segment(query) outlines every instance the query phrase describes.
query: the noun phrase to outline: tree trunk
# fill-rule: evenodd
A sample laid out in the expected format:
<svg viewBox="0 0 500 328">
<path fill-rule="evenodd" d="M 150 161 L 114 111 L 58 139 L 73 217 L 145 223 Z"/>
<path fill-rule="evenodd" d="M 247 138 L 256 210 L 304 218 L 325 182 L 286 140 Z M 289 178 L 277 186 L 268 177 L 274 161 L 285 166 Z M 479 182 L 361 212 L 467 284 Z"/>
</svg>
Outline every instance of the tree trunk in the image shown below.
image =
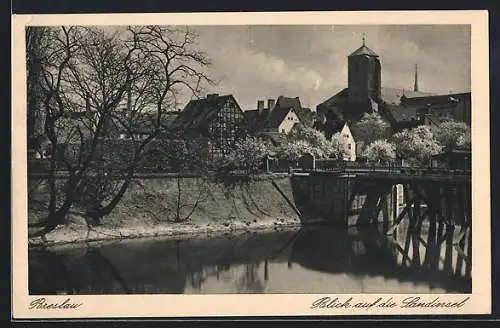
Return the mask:
<svg viewBox="0 0 500 328">
<path fill-rule="evenodd" d="M 179 175 L 177 178 L 177 201 L 176 216 L 175 220 L 176 222 L 180 222 L 181 221 L 180 217 L 181 201 L 181 189 L 182 191 L 181 184 L 181 178 Z"/>
</svg>

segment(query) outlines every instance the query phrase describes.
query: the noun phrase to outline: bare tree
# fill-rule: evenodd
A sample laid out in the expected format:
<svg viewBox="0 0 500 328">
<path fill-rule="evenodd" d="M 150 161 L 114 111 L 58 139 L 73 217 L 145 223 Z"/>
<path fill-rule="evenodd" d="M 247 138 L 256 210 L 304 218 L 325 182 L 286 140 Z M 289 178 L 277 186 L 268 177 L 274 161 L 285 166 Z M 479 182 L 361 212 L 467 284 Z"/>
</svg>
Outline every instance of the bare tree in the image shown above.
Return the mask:
<svg viewBox="0 0 500 328">
<path fill-rule="evenodd" d="M 50 143 L 51 160 L 48 174 L 49 196 L 48 215 L 42 223 L 43 229 L 33 235 L 43 234 L 62 224 L 70 208 L 76 204 L 80 205 L 83 214 L 94 224 L 114 209 L 128 188 L 134 174 L 147 154 L 153 150 L 154 142 L 163 131 L 162 118 L 166 111 L 176 108 L 180 98 L 190 95 L 198 96 L 204 84 L 213 82 L 205 73 L 205 69 L 210 63 L 205 54 L 197 49 L 196 34 L 188 28 L 175 28 L 155 26 L 130 26 L 126 28 L 105 29 L 92 27 L 61 27 L 49 29 L 42 40 L 44 54 L 38 58 L 42 78 L 41 89 L 44 97 L 41 108 L 45 118 L 45 133 Z M 61 187 L 56 182 L 56 173 L 63 168 L 68 173 Z M 139 136 L 134 135 L 138 125 L 148 125 L 148 134 Z M 119 141 L 119 136 L 128 138 Z"/>
<path fill-rule="evenodd" d="M 40 63 L 40 59 L 44 53 L 44 49 L 41 43 L 45 34 L 47 31 L 47 27 L 28 27 L 25 34 L 26 40 L 26 44 L 27 92 L 27 135 L 28 149 L 36 151 L 40 151 L 42 135 L 40 133 L 40 129 L 37 129 L 42 123 L 43 118 L 38 115 L 39 113 L 38 108 L 42 101 L 43 94 L 40 87 L 42 80 Z"/>
<path fill-rule="evenodd" d="M 159 145 L 153 149 L 156 149 L 145 159 L 149 164 L 154 166 L 161 163 L 168 163 L 168 169 L 176 174 L 175 178 L 176 182 L 176 199 L 172 204 L 164 199 L 160 199 L 159 204 L 162 209 L 160 214 L 166 213 L 173 214 L 173 218 L 167 215 L 167 220 L 172 221 L 177 223 L 189 220 L 198 207 L 207 198 L 207 180 L 210 176 L 210 170 L 208 156 L 205 147 L 200 146 L 196 141 L 190 140 L 176 133 L 158 141 Z M 196 186 L 191 186 L 187 187 L 183 185 L 184 176 L 190 175 L 190 180 L 196 182 Z M 158 218 L 158 213 L 152 213 L 148 210 L 154 217 Z M 159 195 L 155 197 L 161 198 Z M 191 196 L 195 196 L 194 200 Z"/>
</svg>

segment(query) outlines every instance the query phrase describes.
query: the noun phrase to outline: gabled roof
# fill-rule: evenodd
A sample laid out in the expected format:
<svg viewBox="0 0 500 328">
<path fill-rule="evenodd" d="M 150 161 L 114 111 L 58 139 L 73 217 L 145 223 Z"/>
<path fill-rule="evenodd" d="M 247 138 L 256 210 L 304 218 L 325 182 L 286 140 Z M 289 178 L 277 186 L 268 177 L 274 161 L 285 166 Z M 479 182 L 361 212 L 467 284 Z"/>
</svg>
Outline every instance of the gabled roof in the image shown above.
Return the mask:
<svg viewBox="0 0 500 328">
<path fill-rule="evenodd" d="M 256 120 L 258 116 L 258 110 L 256 109 L 254 110 L 247 110 L 243 111 L 244 118 L 245 118 L 248 124 L 253 124 Z"/>
<path fill-rule="evenodd" d="M 191 100 L 179 114 L 172 124 L 172 128 L 185 130 L 188 129 L 198 129 L 200 130 L 207 126 L 209 122 L 219 111 L 227 101 L 233 101 L 240 110 L 241 110 L 233 95 L 226 95 L 222 96 L 214 95 L 208 95 L 206 98 Z"/>
<path fill-rule="evenodd" d="M 414 105 L 407 105 L 405 106 L 401 105 L 387 104 L 383 106 L 385 111 L 393 120 L 397 122 L 402 122 L 416 120 L 418 112 L 422 109 L 422 106 Z"/>
<path fill-rule="evenodd" d="M 434 96 L 434 94 L 425 92 L 415 92 L 410 90 L 406 90 L 394 88 L 381 87 L 381 96 L 384 102 L 391 104 L 399 104 L 400 100 L 403 95 L 408 99 L 410 98 L 414 99 L 416 97 L 423 97 Z M 341 105 L 345 104 L 348 100 L 349 89 L 345 88 L 340 91 L 334 95 L 318 105 L 319 106 L 328 106 Z"/>
<path fill-rule="evenodd" d="M 296 111 L 300 110 L 302 108 L 299 97 L 292 98 L 283 96 L 284 95 L 280 95 L 277 100 L 275 106 L 275 108 L 279 107 L 280 108 L 292 108 Z"/>
<path fill-rule="evenodd" d="M 358 56 L 363 56 L 365 55 L 375 57 L 379 57 L 374 51 L 369 48 L 364 44 L 362 46 L 349 55 L 349 57 Z"/>
<path fill-rule="evenodd" d="M 455 156 L 471 156 L 471 149 L 462 148 L 460 149 L 453 149 L 451 152 L 447 151 L 443 151 L 437 154 L 431 156 L 431 157 L 436 158 L 444 157 L 446 158 L 450 156 L 450 155 Z"/>
<path fill-rule="evenodd" d="M 297 111 L 298 111 L 302 108 L 299 97 L 295 97 L 293 98 L 280 95 L 277 99 L 274 106 L 271 110 L 268 108 L 260 110 L 260 115 L 258 109 L 247 110 L 243 112 L 246 119 L 249 124 L 253 125 L 254 129 L 259 130 L 273 129 L 277 129 L 289 113 L 293 110 L 298 117 Z"/>
<path fill-rule="evenodd" d="M 260 115 L 259 115 L 254 123 L 257 129 L 274 129 L 278 128 L 283 121 L 285 119 L 289 112 L 294 109 L 290 107 L 284 108 L 276 107 L 270 111 L 268 109 L 264 109 Z"/>
<path fill-rule="evenodd" d="M 345 125 L 347 124 L 347 122 L 343 120 L 338 120 L 340 121 L 326 121 L 325 123 L 317 121 L 313 124 L 313 128 L 321 132 L 325 135 L 325 137 L 329 138 L 337 133 L 340 133 Z"/>
<path fill-rule="evenodd" d="M 407 104 L 420 104 L 427 105 L 425 104 L 439 105 L 437 104 L 446 105 L 455 105 L 457 102 L 457 100 L 469 98 L 469 100 L 471 96 L 471 92 L 465 93 L 460 93 L 441 95 L 422 95 L 424 96 L 417 95 L 412 97 L 408 96 L 406 100 L 405 100 Z"/>
<path fill-rule="evenodd" d="M 409 98 L 420 97 L 427 97 L 435 94 L 424 92 L 417 92 L 413 91 L 394 88 L 382 87 L 381 90 L 381 97 L 384 102 L 391 104 L 400 104 L 401 97 L 405 96 L 407 100 Z"/>
<path fill-rule="evenodd" d="M 317 107 L 327 106 L 328 107 L 336 105 L 341 105 L 348 101 L 348 94 L 349 88 L 345 88 L 340 91 L 334 95 L 318 105 Z"/>
</svg>

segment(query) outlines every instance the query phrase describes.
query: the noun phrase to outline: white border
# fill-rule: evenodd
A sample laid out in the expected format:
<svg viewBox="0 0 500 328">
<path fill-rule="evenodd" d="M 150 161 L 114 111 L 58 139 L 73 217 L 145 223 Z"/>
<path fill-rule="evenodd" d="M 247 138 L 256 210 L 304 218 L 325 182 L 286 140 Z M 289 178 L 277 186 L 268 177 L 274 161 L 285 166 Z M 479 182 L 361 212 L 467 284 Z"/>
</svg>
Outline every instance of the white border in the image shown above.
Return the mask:
<svg viewBox="0 0 500 328">
<path fill-rule="evenodd" d="M 415 11 L 409 12 L 393 11 L 389 12 L 335 12 L 223 13 L 157 14 L 114 14 L 14 15 L 12 26 L 13 103 L 12 112 L 12 172 L 13 294 L 13 318 L 50 318 L 138 316 L 216 316 L 283 315 L 341 315 L 444 314 L 485 314 L 491 312 L 490 249 L 489 103 L 488 11 Z M 279 24 L 310 25 L 333 24 L 338 25 L 375 24 L 471 24 L 471 68 L 473 153 L 472 157 L 473 177 L 473 267 L 472 271 L 473 289 L 468 302 L 459 309 L 429 308 L 425 309 L 397 308 L 389 309 L 373 308 L 369 310 L 331 309 L 314 310 L 309 307 L 316 298 L 327 296 L 354 297 L 356 301 L 372 301 L 380 297 L 391 297 L 398 300 L 414 295 L 389 294 L 315 295 L 310 294 L 228 295 L 181 295 L 71 296 L 72 302 L 84 304 L 76 310 L 29 310 L 29 303 L 36 298 L 28 295 L 27 257 L 28 251 L 27 238 L 26 137 L 26 101 L 24 31 L 25 25 L 126 25 L 130 24 L 191 25 L 266 25 Z M 430 301 L 438 295 L 441 300 L 454 301 L 463 299 L 465 295 L 455 294 L 419 295 Z M 68 296 L 49 296 L 48 301 L 61 303 Z"/>
</svg>

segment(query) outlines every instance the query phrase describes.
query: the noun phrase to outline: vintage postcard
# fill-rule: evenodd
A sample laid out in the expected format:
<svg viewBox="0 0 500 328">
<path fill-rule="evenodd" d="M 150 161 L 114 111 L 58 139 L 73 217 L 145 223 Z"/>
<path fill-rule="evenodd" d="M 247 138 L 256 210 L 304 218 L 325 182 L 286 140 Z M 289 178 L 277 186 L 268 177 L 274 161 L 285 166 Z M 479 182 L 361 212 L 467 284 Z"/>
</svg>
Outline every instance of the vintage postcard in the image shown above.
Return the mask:
<svg viewBox="0 0 500 328">
<path fill-rule="evenodd" d="M 487 11 L 417 11 L 409 12 L 346 12 L 45 15 L 13 16 L 12 196 L 13 284 L 13 318 L 67 318 L 302 315 L 390 315 L 487 314 L 491 312 L 488 18 Z"/>
</svg>

